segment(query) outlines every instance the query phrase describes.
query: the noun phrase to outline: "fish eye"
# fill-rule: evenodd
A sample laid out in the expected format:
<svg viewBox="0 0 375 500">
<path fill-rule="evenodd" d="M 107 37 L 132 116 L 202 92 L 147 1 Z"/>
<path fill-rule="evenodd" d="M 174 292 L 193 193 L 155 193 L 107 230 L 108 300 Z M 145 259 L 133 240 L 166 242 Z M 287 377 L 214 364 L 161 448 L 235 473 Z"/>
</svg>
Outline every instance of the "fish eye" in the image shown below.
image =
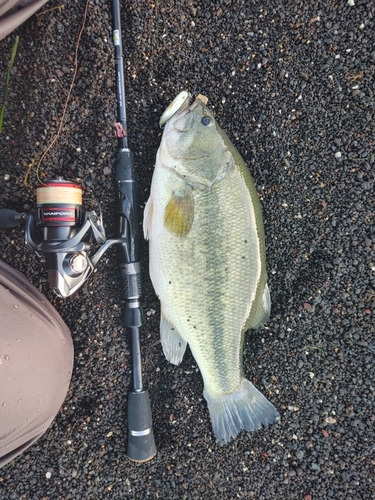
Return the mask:
<svg viewBox="0 0 375 500">
<path fill-rule="evenodd" d="M 203 116 L 201 120 L 201 123 L 205 126 L 206 126 L 210 125 L 212 120 L 211 119 L 209 116 Z"/>
</svg>

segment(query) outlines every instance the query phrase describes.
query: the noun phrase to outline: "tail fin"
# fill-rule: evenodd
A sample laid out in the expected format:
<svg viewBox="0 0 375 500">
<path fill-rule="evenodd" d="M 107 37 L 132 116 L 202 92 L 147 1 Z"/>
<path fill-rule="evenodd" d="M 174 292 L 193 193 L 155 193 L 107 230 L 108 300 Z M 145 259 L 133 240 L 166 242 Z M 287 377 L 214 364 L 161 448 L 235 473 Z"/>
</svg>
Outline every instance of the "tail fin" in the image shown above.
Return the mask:
<svg viewBox="0 0 375 500">
<path fill-rule="evenodd" d="M 204 396 L 207 402 L 212 422 L 213 431 L 220 444 L 223 445 L 229 443 L 232 438 L 236 437 L 241 430 L 253 431 L 279 420 L 280 417 L 276 409 L 247 379 L 243 379 L 239 389 L 235 392 L 228 394 L 217 396 L 210 395 L 205 389 Z"/>
</svg>

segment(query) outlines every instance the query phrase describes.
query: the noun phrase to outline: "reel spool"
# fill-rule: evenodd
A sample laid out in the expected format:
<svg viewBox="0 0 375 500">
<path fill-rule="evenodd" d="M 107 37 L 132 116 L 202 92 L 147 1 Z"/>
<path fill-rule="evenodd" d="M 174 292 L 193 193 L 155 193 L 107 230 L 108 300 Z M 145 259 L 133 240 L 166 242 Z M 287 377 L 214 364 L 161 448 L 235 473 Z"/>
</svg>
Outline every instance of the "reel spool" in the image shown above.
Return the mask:
<svg viewBox="0 0 375 500">
<path fill-rule="evenodd" d="M 68 227 L 82 225 L 84 213 L 82 205 L 82 188 L 77 184 L 71 183 L 62 179 L 49 181 L 45 184 L 39 184 L 36 189 L 36 206 L 37 210 L 36 221 L 37 226 L 44 227 Z"/>
</svg>

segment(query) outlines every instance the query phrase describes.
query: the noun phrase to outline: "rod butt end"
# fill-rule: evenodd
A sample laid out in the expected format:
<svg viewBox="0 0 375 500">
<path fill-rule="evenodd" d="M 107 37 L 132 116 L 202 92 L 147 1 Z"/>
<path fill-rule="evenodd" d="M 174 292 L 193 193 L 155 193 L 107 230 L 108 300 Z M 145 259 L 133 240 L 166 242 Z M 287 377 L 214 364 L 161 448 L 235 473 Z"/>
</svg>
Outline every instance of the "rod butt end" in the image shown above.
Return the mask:
<svg viewBox="0 0 375 500">
<path fill-rule="evenodd" d="M 149 397 L 148 390 L 144 390 L 140 392 L 129 392 L 128 399 L 128 438 L 127 455 L 129 459 L 135 462 L 144 462 L 150 460 L 155 456 L 157 451 L 154 439 L 152 420 L 151 406 Z"/>
</svg>

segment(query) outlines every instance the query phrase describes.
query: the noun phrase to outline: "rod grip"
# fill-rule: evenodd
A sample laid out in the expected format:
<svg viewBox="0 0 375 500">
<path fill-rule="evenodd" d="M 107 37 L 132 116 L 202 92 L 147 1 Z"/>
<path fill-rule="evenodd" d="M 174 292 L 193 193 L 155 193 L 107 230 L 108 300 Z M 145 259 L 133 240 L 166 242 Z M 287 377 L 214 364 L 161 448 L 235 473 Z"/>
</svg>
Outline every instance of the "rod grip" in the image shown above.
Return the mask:
<svg viewBox="0 0 375 500">
<path fill-rule="evenodd" d="M 122 148 L 117 151 L 116 161 L 115 178 L 115 182 L 136 181 L 136 174 L 134 160 L 134 155 L 130 150 L 126 148 Z"/>
<path fill-rule="evenodd" d="M 140 299 L 142 290 L 141 273 L 140 262 L 131 262 L 129 263 L 120 263 L 120 270 L 123 283 L 124 296 L 126 300 L 136 299 Z"/>
<path fill-rule="evenodd" d="M 139 392 L 131 391 L 128 395 L 128 440 L 127 455 L 130 460 L 137 462 L 144 462 L 153 458 L 156 454 L 156 448 L 153 431 L 151 407 L 148 390 L 146 389 Z"/>
</svg>

